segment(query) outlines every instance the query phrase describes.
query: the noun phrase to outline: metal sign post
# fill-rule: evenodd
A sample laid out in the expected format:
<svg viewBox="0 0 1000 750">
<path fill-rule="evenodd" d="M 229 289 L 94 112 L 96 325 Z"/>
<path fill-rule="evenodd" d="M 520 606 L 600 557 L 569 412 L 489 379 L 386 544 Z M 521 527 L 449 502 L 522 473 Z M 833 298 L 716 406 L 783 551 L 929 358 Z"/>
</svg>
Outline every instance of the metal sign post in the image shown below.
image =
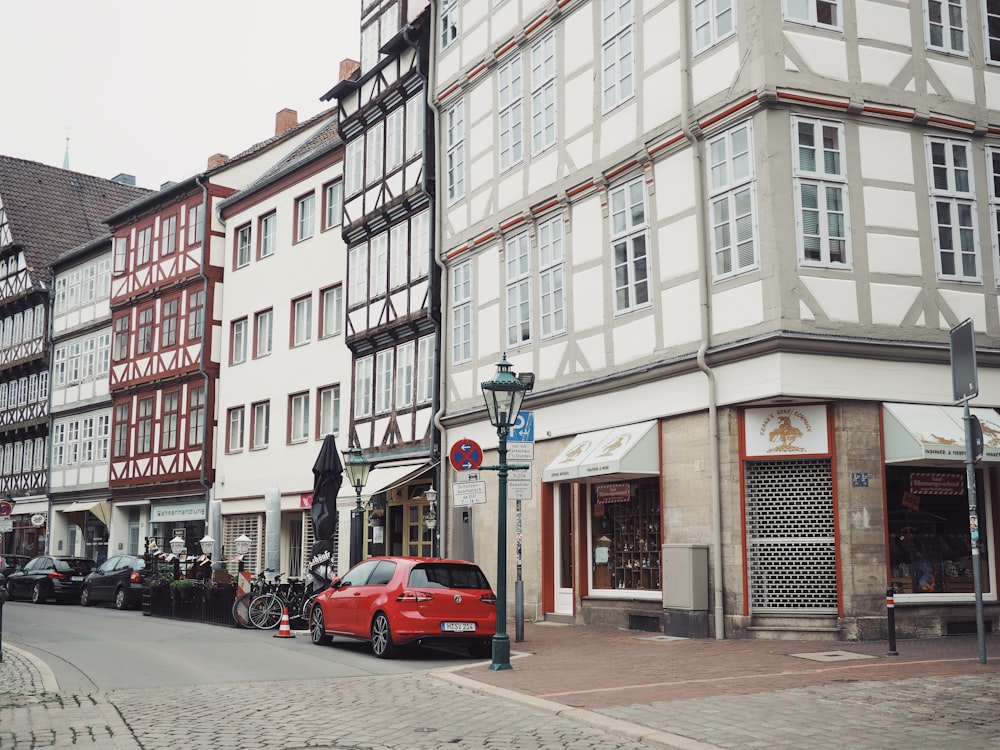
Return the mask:
<svg viewBox="0 0 1000 750">
<path fill-rule="evenodd" d="M 950 331 L 951 366 L 954 404 L 964 404 L 966 482 L 967 486 L 974 588 L 979 664 L 986 664 L 985 636 L 979 542 L 979 532 L 975 470 L 974 443 L 977 437 L 981 443 L 981 429 L 970 413 L 969 401 L 978 395 L 978 381 L 973 320 L 967 319 Z"/>
</svg>

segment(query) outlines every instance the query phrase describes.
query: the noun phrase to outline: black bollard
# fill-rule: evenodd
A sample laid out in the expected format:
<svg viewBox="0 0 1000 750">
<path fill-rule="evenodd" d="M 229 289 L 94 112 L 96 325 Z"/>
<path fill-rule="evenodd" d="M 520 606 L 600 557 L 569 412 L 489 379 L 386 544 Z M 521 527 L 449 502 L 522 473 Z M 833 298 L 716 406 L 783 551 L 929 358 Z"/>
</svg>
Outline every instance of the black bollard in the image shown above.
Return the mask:
<svg viewBox="0 0 1000 750">
<path fill-rule="evenodd" d="M 888 656 L 899 656 L 896 647 L 895 617 L 894 612 L 894 588 L 889 587 L 886 591 L 886 600 L 888 624 L 889 649 Z"/>
<path fill-rule="evenodd" d="M 3 648 L 2 643 L 3 621 L 3 607 L 5 602 L 7 601 L 8 595 L 5 587 L 0 586 L 0 663 L 3 663 Z"/>
</svg>

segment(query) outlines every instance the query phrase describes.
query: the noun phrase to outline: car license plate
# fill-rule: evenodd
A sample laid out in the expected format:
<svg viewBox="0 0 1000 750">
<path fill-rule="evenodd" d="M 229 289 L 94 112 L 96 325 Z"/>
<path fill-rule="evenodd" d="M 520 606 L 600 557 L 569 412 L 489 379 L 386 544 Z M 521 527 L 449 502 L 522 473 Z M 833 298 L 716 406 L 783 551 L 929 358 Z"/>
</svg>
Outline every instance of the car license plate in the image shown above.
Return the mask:
<svg viewBox="0 0 1000 750">
<path fill-rule="evenodd" d="M 83 576 L 71 576 L 70 579 L 73 582 L 81 582 L 85 579 L 84 578 Z"/>
<path fill-rule="evenodd" d="M 472 622 L 444 622 L 441 629 L 445 632 L 475 632 L 477 626 Z"/>
</svg>

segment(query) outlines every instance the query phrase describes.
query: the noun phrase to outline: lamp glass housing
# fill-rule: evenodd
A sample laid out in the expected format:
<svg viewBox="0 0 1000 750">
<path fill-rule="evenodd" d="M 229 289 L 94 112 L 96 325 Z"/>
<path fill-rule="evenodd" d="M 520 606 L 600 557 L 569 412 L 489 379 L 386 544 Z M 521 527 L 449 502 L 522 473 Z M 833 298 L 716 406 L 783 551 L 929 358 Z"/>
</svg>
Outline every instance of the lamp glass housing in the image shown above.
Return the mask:
<svg viewBox="0 0 1000 750">
<path fill-rule="evenodd" d="M 251 544 L 251 539 L 244 534 L 240 534 L 234 541 L 235 552 L 239 555 L 246 555 L 249 551 Z"/>
<path fill-rule="evenodd" d="M 199 542 L 203 554 L 207 555 L 211 555 L 213 553 L 215 540 L 210 536 L 206 534 Z"/>
<path fill-rule="evenodd" d="M 364 455 L 359 447 L 356 444 L 344 452 L 345 461 L 344 466 L 348 479 L 353 487 L 358 491 L 366 485 L 369 474 L 371 468 L 371 464 Z"/>
<path fill-rule="evenodd" d="M 169 542 L 172 554 L 182 554 L 186 549 L 186 540 L 178 536 L 174 536 Z"/>
<path fill-rule="evenodd" d="M 509 428 L 516 418 L 520 410 L 525 395 L 529 386 L 511 371 L 512 366 L 505 355 L 497 365 L 497 374 L 493 380 L 482 382 L 481 387 L 491 423 L 500 431 Z"/>
</svg>

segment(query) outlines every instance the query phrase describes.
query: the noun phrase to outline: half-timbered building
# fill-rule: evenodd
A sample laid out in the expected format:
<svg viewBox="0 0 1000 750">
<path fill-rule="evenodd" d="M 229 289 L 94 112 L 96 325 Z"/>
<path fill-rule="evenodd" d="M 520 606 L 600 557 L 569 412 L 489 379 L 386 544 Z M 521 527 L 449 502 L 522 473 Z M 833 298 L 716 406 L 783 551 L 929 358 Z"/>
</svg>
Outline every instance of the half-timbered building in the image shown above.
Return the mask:
<svg viewBox="0 0 1000 750">
<path fill-rule="evenodd" d="M 14 514 L 0 520 L 3 552 L 32 555 L 46 551 L 45 540 L 50 518 L 47 475 L 49 460 L 49 304 L 52 297 L 52 274 L 48 264 L 70 249 L 108 235 L 100 219 L 109 212 L 147 192 L 130 185 L 7 156 L 0 156 L 0 497 L 8 497 L 14 502 Z M 96 288 L 82 282 L 72 290 L 77 295 L 96 295 Z"/>
<path fill-rule="evenodd" d="M 343 234 L 347 247 L 344 336 L 353 358 L 353 387 L 350 394 L 350 430 L 345 441 L 358 447 L 375 467 L 365 488 L 365 505 L 386 521 L 368 530 L 367 553 L 428 554 L 435 550 L 437 530 L 426 528 L 422 520 L 431 507 L 425 491 L 436 485 L 441 443 L 432 418 L 438 405 L 436 367 L 440 337 L 439 272 L 433 258 L 435 148 L 432 122 L 427 113 L 427 84 L 430 31 L 426 0 L 380 0 L 361 4 L 361 68 L 322 97 L 339 102 L 341 135 L 345 145 Z"/>
<path fill-rule="evenodd" d="M 535 425 L 530 494 L 522 501 L 526 616 L 728 637 L 884 637 L 886 587 L 894 588 L 897 628 L 908 635 L 961 632 L 974 624 L 974 582 L 981 578 L 987 621 L 996 629 L 1000 514 L 1000 317 L 997 306 L 1000 161 L 1000 48 L 989 3 L 870 0 L 734 3 L 722 0 L 563 0 L 551 4 L 449 0 L 434 4 L 434 92 L 439 125 L 441 258 L 446 265 L 445 442 L 464 436 L 497 446 L 478 391 L 502 356 L 538 378 L 524 405 Z M 950 386 L 949 333 L 965 320 L 973 321 L 978 367 L 977 411 L 987 443 L 972 492 L 966 483 L 964 418 Z M 497 527 L 494 501 L 471 510 L 477 553 L 489 558 Z"/>
</svg>

